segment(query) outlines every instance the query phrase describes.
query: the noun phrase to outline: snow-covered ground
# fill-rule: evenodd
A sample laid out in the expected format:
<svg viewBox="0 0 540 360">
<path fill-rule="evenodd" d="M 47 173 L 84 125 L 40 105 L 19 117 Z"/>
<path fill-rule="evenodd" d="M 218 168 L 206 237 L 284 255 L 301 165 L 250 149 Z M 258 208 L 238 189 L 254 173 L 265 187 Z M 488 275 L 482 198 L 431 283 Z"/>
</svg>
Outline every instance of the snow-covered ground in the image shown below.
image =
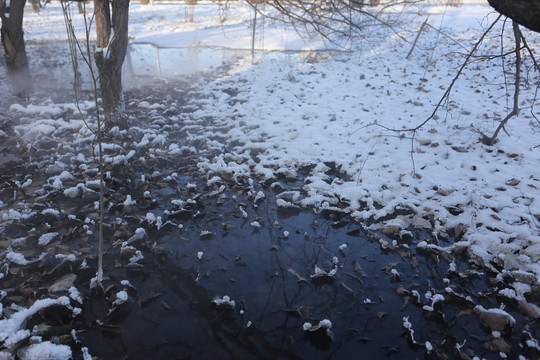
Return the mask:
<svg viewBox="0 0 540 360">
<path fill-rule="evenodd" d="M 527 57 L 524 61 L 519 116 L 512 118 L 494 146 L 483 145 L 479 140 L 482 134 L 490 135 L 511 109 L 514 79 L 511 54 L 505 61 L 497 58 L 474 57 L 456 83 L 449 97 L 435 117 L 414 133 L 406 130 L 414 128 L 428 118 L 452 81 L 468 52 L 496 16 L 485 2 L 466 2 L 462 7 L 448 7 L 443 4 L 423 5 L 390 14 L 400 36 L 388 28 L 379 27 L 341 48 L 332 43 L 332 52 L 325 51 L 325 42 L 276 21 L 258 19 L 255 48 L 266 51 L 289 50 L 288 54 L 245 56 L 235 62 L 223 76 L 209 83 L 206 78 L 195 84 L 201 96 L 193 113 L 178 115 L 178 122 L 215 155 L 200 154 L 198 168 L 210 176 L 228 174 L 270 179 L 280 176 L 295 176 L 300 168 L 311 167 L 311 175 L 305 179 L 304 191 L 293 204 L 283 201 L 282 206 L 312 206 L 317 210 L 330 209 L 349 213 L 354 218 L 397 238 L 411 226 L 433 230 L 434 242 L 419 244 L 428 251 L 454 253 L 466 250 L 481 264 L 513 279 L 514 292 L 508 291 L 501 295 L 521 299 L 540 284 L 540 176 L 539 172 L 540 110 L 533 107 L 540 78 Z M 160 3 L 153 5 L 132 4 L 130 12 L 130 36 L 132 44 L 149 43 L 164 47 L 198 47 L 252 49 L 253 12 L 248 6 L 231 4 L 225 9 L 209 4 L 196 6 L 190 22 L 190 8 L 177 3 Z M 29 142 L 62 126 L 84 127 L 79 120 L 56 121 L 55 116 L 68 105 L 44 104 L 17 104 L 10 106 L 10 112 L 42 114 L 42 123 L 21 123 L 16 129 L 24 141 Z M 37 16 L 28 7 L 25 16 L 25 35 L 29 43 L 66 40 L 63 18 L 58 3 L 48 4 Z M 501 38 L 502 20 L 486 38 L 477 55 L 496 55 L 512 50 L 512 34 L 507 30 Z M 22 335 L 17 323 L 0 335 L 2 342 Z M 529 46 L 538 52 L 540 36 L 523 28 Z M 0 202 L 0 219 L 8 220 L 17 212 Z M 456 243 L 444 247 L 436 239 L 446 240 L 446 232 L 456 230 Z M 411 56 L 406 58 L 419 29 L 426 18 L 429 24 L 419 37 Z M 165 130 L 157 144 L 176 150 Z M 141 103 L 130 105 L 159 110 L 162 104 Z M 80 29 L 81 16 L 74 12 L 74 18 Z M 81 131 L 81 137 L 92 136 L 86 131 Z M 1 324 L 14 325 L 13 318 Z M 201 120 L 214 118 L 212 125 Z M 63 187 L 60 173 L 57 186 Z M 128 153 L 121 161 L 130 161 Z"/>
<path fill-rule="evenodd" d="M 400 209 L 413 209 L 415 216 L 398 216 L 389 221 L 403 229 L 409 226 L 431 227 L 437 235 L 458 227 L 467 229 L 459 245 L 467 247 L 487 265 L 493 261 L 507 269 L 530 272 L 538 282 L 540 275 L 540 224 L 539 135 L 538 109 L 533 108 L 538 80 L 528 58 L 525 62 L 520 115 L 510 120 L 495 146 L 486 146 L 479 142 L 481 134 L 490 135 L 510 110 L 513 78 L 510 56 L 505 65 L 498 59 L 490 61 L 477 57 L 470 63 L 435 117 L 415 133 L 389 131 L 414 128 L 428 118 L 464 60 L 465 56 L 496 15 L 486 2 L 466 2 L 462 7 L 448 7 L 443 4 L 424 5 L 397 12 L 396 27 L 409 42 L 402 40 L 388 28 L 380 27 L 338 53 L 304 52 L 310 49 L 324 49 L 324 42 L 276 21 L 260 20 L 256 35 L 256 48 L 267 50 L 305 50 L 293 56 L 274 56 L 247 58 L 235 64 L 227 75 L 214 82 L 200 85 L 202 94 L 214 100 L 199 103 L 200 109 L 183 120 L 186 127 L 207 116 L 216 117 L 216 126 L 228 129 L 220 135 L 222 143 L 240 143 L 213 159 L 201 159 L 199 166 L 204 171 L 263 175 L 267 178 L 294 172 L 304 165 L 315 165 L 305 187 L 308 195 L 298 201 L 303 205 L 312 205 L 319 209 L 336 207 L 339 202 L 349 204 L 344 210 L 360 221 L 384 218 Z M 225 9 L 210 4 L 194 7 L 193 21 L 189 21 L 189 7 L 173 3 L 159 3 L 152 6 L 132 5 L 130 12 L 130 36 L 132 43 L 152 43 L 159 46 L 189 47 L 194 46 L 251 49 L 253 10 L 246 5 L 231 4 Z M 58 5 L 50 4 L 37 15 L 27 10 L 25 25 L 27 41 L 65 40 L 63 18 Z M 503 24 L 502 20 L 487 37 L 477 55 L 498 55 L 503 38 L 506 52 L 512 49 L 511 33 L 499 37 Z M 419 28 L 426 18 L 431 27 L 426 27 L 410 57 L 406 58 Z M 343 174 L 342 179 L 333 179 L 326 174 L 330 169 L 326 164 L 332 164 Z M 524 29 L 529 45 L 536 50 L 538 35 Z M 221 90 L 235 88 L 234 105 Z M 210 126 L 201 138 L 216 136 Z M 73 15 L 80 27 L 82 17 L 74 11 Z M 379 222 L 374 227 L 386 226 L 389 222 Z"/>
<path fill-rule="evenodd" d="M 390 223 L 404 229 L 410 225 L 432 228 L 436 235 L 457 227 L 467 230 L 458 246 L 465 246 L 488 266 L 493 261 L 506 269 L 530 272 L 538 282 L 540 275 L 540 182 L 538 173 L 540 133 L 539 110 L 531 107 L 535 100 L 538 77 L 531 69 L 531 59 L 526 60 L 525 81 L 520 96 L 521 114 L 511 120 L 495 146 L 485 146 L 479 140 L 482 134 L 491 135 L 512 104 L 512 57 L 503 65 L 500 59 L 489 61 L 477 57 L 469 64 L 436 117 L 415 133 L 388 131 L 414 128 L 428 118 L 463 62 L 467 53 L 496 16 L 489 6 L 475 3 L 463 7 L 424 6 L 397 15 L 397 26 L 409 42 L 405 42 L 388 29 L 380 28 L 338 54 L 314 53 L 298 53 L 297 57 L 270 57 L 240 61 L 226 76 L 210 84 L 201 84 L 201 93 L 211 99 L 183 123 L 188 126 L 205 117 L 216 117 L 216 127 L 228 128 L 221 136 L 223 142 L 240 144 L 212 159 L 201 159 L 202 171 L 254 173 L 270 179 L 278 174 L 293 173 L 302 166 L 315 165 L 305 187 L 308 195 L 298 201 L 303 205 L 313 205 L 319 209 L 336 207 L 338 203 L 348 203 L 346 210 L 358 221 L 383 218 L 399 209 L 412 209 L 416 216 L 396 216 Z M 159 10 L 175 8 L 160 4 L 149 11 L 144 7 L 133 7 L 131 30 L 133 41 L 150 42 L 160 45 L 200 45 L 250 48 L 251 44 L 251 12 L 249 8 L 233 9 L 244 16 L 231 15 L 222 25 L 216 22 L 221 18 L 215 9 L 196 10 L 193 22 L 183 23 Z M 303 43 L 307 36 L 300 37 L 284 24 L 267 21 L 257 34 L 257 46 L 268 50 L 321 48 L 321 41 Z M 478 54 L 499 55 L 501 51 L 501 21 L 487 38 Z M 420 37 L 410 57 L 406 58 L 418 29 L 426 18 L 431 25 Z M 330 169 L 326 164 L 333 164 L 343 175 L 340 180 L 326 174 Z M 524 30 L 533 49 L 538 43 L 538 35 Z M 505 52 L 512 49 L 511 33 L 504 33 Z M 222 89 L 235 88 L 234 105 Z M 381 222 L 373 227 L 387 226 L 389 222 Z M 213 129 L 209 128 L 206 135 L 214 137 Z M 182 15 L 182 8 L 173 12 Z"/>
<path fill-rule="evenodd" d="M 240 143 L 215 158 L 201 160 L 200 167 L 203 171 L 253 173 L 269 178 L 294 172 L 304 165 L 315 165 L 305 187 L 307 195 L 298 202 L 321 209 L 336 207 L 339 202 L 348 204 L 345 210 L 360 221 L 385 218 L 397 209 L 411 209 L 416 215 L 398 216 L 387 222 L 376 223 L 373 227 L 396 225 L 403 229 L 411 225 L 432 228 L 436 236 L 456 227 L 466 231 L 459 243 L 489 266 L 494 263 L 507 269 L 530 272 L 539 283 L 540 271 L 540 182 L 538 172 L 540 138 L 539 109 L 533 108 L 539 79 L 529 59 L 525 59 L 523 86 L 520 95 L 521 114 L 511 119 L 494 146 L 483 145 L 479 140 L 482 134 L 490 135 L 510 110 L 513 91 L 513 56 L 505 61 L 475 57 L 466 68 L 436 116 L 415 133 L 390 131 L 414 128 L 428 118 L 456 74 L 468 52 L 497 15 L 485 2 L 466 2 L 460 7 L 448 7 L 443 4 L 423 5 L 393 15 L 407 43 L 388 29 L 381 28 L 348 46 L 341 53 L 301 52 L 294 56 L 270 56 L 238 62 L 226 76 L 210 84 L 201 84 L 201 93 L 210 100 L 183 122 L 187 127 L 205 117 L 216 117 L 216 126 L 228 130 L 219 136 L 226 143 Z M 157 5 L 152 7 L 133 6 L 130 29 L 133 42 L 149 42 L 161 46 L 215 46 L 250 49 L 251 45 L 251 9 L 244 7 L 230 9 L 226 18 L 214 7 L 196 7 L 193 23 L 182 21 L 183 8 L 170 5 Z M 298 35 L 294 30 L 278 22 L 267 21 L 257 30 L 256 47 L 268 50 L 293 50 L 322 49 L 324 44 L 320 40 Z M 507 31 L 501 39 L 502 20 L 486 38 L 477 55 L 499 55 L 504 40 L 505 52 L 512 50 L 512 34 Z M 426 18 L 430 26 L 421 34 L 410 58 L 406 58 L 419 28 Z M 539 35 L 523 29 L 530 46 L 536 50 Z M 344 175 L 339 178 L 329 177 L 327 164 L 335 166 Z M 234 102 L 221 90 L 235 88 Z M 209 128 L 206 135 L 214 137 L 214 129 Z"/>
</svg>

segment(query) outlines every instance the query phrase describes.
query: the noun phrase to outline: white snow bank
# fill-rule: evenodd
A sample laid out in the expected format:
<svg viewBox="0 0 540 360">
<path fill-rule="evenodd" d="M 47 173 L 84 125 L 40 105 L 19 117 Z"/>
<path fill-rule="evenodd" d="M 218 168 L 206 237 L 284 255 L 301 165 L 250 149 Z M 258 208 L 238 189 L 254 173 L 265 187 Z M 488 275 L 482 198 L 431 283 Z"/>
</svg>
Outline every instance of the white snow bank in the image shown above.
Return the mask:
<svg viewBox="0 0 540 360">
<path fill-rule="evenodd" d="M 10 347 L 14 345 L 18 342 L 30 336 L 30 331 L 22 328 L 25 324 L 26 320 L 40 310 L 48 307 L 54 305 L 70 306 L 69 297 L 63 296 L 56 299 L 44 299 L 36 300 L 30 308 L 17 311 L 8 318 L 0 320 L 0 342 L 6 347 Z"/>
<path fill-rule="evenodd" d="M 20 352 L 21 360 L 68 360 L 72 358 L 72 352 L 70 347 L 66 345 L 58 344 L 54 344 L 49 341 L 39 343 L 30 345 L 22 351 Z"/>
</svg>

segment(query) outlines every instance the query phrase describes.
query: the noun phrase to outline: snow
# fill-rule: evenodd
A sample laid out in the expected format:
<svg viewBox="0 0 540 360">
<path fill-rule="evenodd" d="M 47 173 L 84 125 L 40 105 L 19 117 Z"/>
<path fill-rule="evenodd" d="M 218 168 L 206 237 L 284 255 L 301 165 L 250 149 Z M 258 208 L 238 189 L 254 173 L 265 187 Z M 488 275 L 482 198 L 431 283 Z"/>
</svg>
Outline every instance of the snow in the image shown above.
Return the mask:
<svg viewBox="0 0 540 360">
<path fill-rule="evenodd" d="M 416 343 L 416 341 L 414 338 L 414 331 L 412 327 L 412 323 L 409 322 L 409 317 L 403 317 L 403 327 L 410 332 L 409 333 L 409 334 L 413 343 Z"/>
<path fill-rule="evenodd" d="M 41 214 L 46 215 L 51 215 L 55 217 L 59 217 L 60 215 L 60 211 L 56 209 L 49 208 L 42 211 Z"/>
<path fill-rule="evenodd" d="M 76 261 L 76 257 L 75 254 L 67 254 L 69 255 L 63 254 L 57 254 L 56 253 L 55 258 L 60 259 L 62 259 L 66 261 L 74 262 Z"/>
<path fill-rule="evenodd" d="M 40 236 L 38 240 L 38 244 L 43 246 L 48 244 L 55 238 L 59 235 L 57 232 L 52 232 L 54 233 L 47 233 Z"/>
<path fill-rule="evenodd" d="M 92 356 L 91 356 L 87 347 L 84 347 L 80 350 L 82 350 L 83 356 L 83 360 L 92 360 Z"/>
<path fill-rule="evenodd" d="M 493 308 L 487 309 L 480 305 L 478 305 L 473 309 L 479 313 L 488 314 L 492 314 L 500 316 L 506 319 L 506 321 L 509 325 L 513 325 L 516 321 L 514 317 L 509 314 L 509 313 L 502 309 L 497 308 Z"/>
<path fill-rule="evenodd" d="M 29 262 L 25 257 L 23 254 L 17 253 L 11 250 L 9 247 L 8 252 L 6 255 L 6 259 L 19 265 L 25 265 L 29 264 Z"/>
<path fill-rule="evenodd" d="M 212 300 L 213 303 L 217 306 L 222 306 L 224 305 L 231 308 L 232 309 L 234 309 L 235 305 L 235 301 L 230 299 L 230 297 L 226 295 L 221 298 L 217 297 Z"/>
<path fill-rule="evenodd" d="M 136 201 L 131 199 L 133 198 L 129 194 L 126 196 L 126 200 L 123 203 L 124 206 L 131 206 L 136 204 Z"/>
<path fill-rule="evenodd" d="M 312 274 L 311 273 L 310 278 L 314 279 L 328 277 L 334 277 L 334 276 L 336 273 L 338 268 L 337 266 L 333 267 L 330 271 L 327 272 L 315 265 L 314 272 L 314 274 Z"/>
<path fill-rule="evenodd" d="M 146 237 L 146 230 L 143 228 L 138 228 L 135 230 L 135 234 L 132 236 L 121 245 L 126 246 L 134 242 L 136 242 L 142 240 Z"/>
<path fill-rule="evenodd" d="M 127 301 L 128 299 L 128 295 L 126 291 L 124 290 L 123 290 L 116 293 L 116 298 L 117 298 L 113 303 L 113 305 L 119 305 Z"/>
<path fill-rule="evenodd" d="M 537 284 L 540 278 L 540 224 L 539 134 L 538 109 L 532 108 L 539 74 L 531 72 L 520 93 L 521 114 L 510 119 L 497 144 L 488 147 L 479 142 L 480 133 L 491 134 L 510 110 L 512 86 L 505 87 L 503 76 L 514 79 L 502 70 L 499 62 L 477 61 L 467 66 L 438 115 L 414 133 L 402 130 L 416 127 L 429 116 L 464 60 L 461 54 L 469 50 L 495 15 L 486 2 L 465 2 L 464 6 L 453 8 L 422 4 L 396 27 L 402 37 L 413 40 L 425 19 L 449 36 L 443 37 L 433 29 L 425 29 L 409 59 L 405 57 L 412 47 L 386 28 L 370 33 L 370 37 L 336 45 L 333 52 L 308 51 L 325 48 L 327 44 L 276 21 L 266 21 L 263 29 L 257 29 L 256 47 L 268 53 L 258 52 L 254 58 L 240 56 L 218 80 L 193 83 L 205 97 L 192 106 L 195 112 L 176 117 L 188 140 L 200 140 L 201 147 L 172 143 L 165 133 L 145 133 L 136 146 L 154 157 L 153 148 L 169 149 L 170 153 L 197 154 L 197 168 L 206 174 L 210 186 L 231 177 L 238 182 L 240 177 L 273 179 L 273 189 L 281 176 L 295 178 L 303 167 L 311 169 L 300 190 L 282 192 L 275 203 L 280 209 L 313 206 L 315 210 L 330 209 L 346 213 L 358 221 L 370 220 L 372 230 L 380 230 L 387 224 L 429 228 L 437 238 L 460 225 L 467 229 L 458 241 L 445 247 L 422 241 L 417 248 L 444 251 L 466 248 L 471 256 L 481 259 L 487 266 L 495 259 L 512 275 L 519 272 L 531 275 Z M 185 49 L 206 70 L 210 56 L 201 49 L 250 50 L 252 41 L 250 23 L 254 11 L 247 5 L 231 4 L 224 23 L 212 3 L 195 7 L 194 22 L 181 22 L 185 7 L 177 3 L 148 5 L 130 4 L 130 45 L 151 44 Z M 50 99 L 26 105 L 12 103 L 8 111 L 22 119 L 13 129 L 25 147 L 70 130 L 80 133 L 77 141 L 85 142 L 93 136 L 81 120 L 68 118 L 77 112 L 71 104 L 55 104 Z M 40 15 L 25 13 L 25 35 L 28 42 L 65 41 L 66 36 L 59 4 L 49 2 Z M 66 188 L 74 167 L 55 163 L 46 189 L 62 191 L 65 196 L 75 198 L 100 187 L 98 181 L 89 179 L 86 183 Z M 113 144 L 105 144 L 107 164 L 123 165 L 142 155 Z M 23 221 L 35 214 L 31 210 L 0 202 L 0 220 Z M 523 300 L 533 285 L 516 281 L 507 289 L 497 290 L 501 296 Z M 479 50 L 483 54 L 500 53 L 500 23 Z M 132 105 L 149 114 L 163 112 L 164 104 L 143 100 Z M 23 255 L 8 248 L 6 259 L 21 266 L 30 263 Z M 415 214 L 378 222 L 398 209 L 410 209 Z M 539 34 L 523 30 L 529 44 L 538 52 Z M 145 230 L 140 227 L 124 246 L 147 238 Z M 45 246 L 59 235 L 53 232 L 39 236 L 38 244 Z M 313 277 L 335 275 L 337 266 L 327 272 L 316 267 Z M 429 292 L 425 296 L 432 306 L 443 296 Z M 161 228 L 158 216 L 148 212 L 146 220 Z M 58 210 L 46 209 L 41 214 L 59 216 Z M 264 192 L 253 193 L 255 203 L 265 197 Z M 73 14 L 75 25 L 83 23 L 80 14 Z M 136 205 L 129 194 L 123 205 Z M 249 218 L 245 208 L 238 207 L 242 217 Z M 255 228 L 262 226 L 257 220 L 248 222 Z M 404 317 L 404 326 L 412 331 L 412 325 Z M 84 111 L 93 107 L 91 103 L 81 104 Z M 450 263 L 449 272 L 456 272 L 456 263 Z M 237 94 L 228 96 L 227 89 L 234 89 Z M 188 184 L 188 190 L 196 190 L 196 184 Z M 22 187 L 32 185 L 30 178 Z M 482 312 L 505 311 L 478 309 Z M 434 226 L 425 220 L 431 216 Z M 204 231 L 199 236 L 213 235 Z M 139 252 L 132 260 L 140 260 Z M 268 51 L 291 50 L 285 53 Z"/>
<path fill-rule="evenodd" d="M 13 220 L 24 220 L 29 218 L 35 214 L 35 213 L 28 209 L 21 209 L 21 211 L 20 211 L 13 209 L 9 209 L 6 211 L 2 211 L 1 214 L 2 214 L 2 218 L 4 221 Z"/>
<path fill-rule="evenodd" d="M 29 347 L 23 350 L 21 356 L 21 360 L 67 360 L 72 358 L 72 352 L 69 346 L 60 344 L 54 344 L 48 341 L 30 345 Z"/>
<path fill-rule="evenodd" d="M 74 179 L 73 175 L 71 174 L 67 171 L 62 171 L 59 175 L 49 178 L 48 182 L 51 183 L 51 184 L 54 189 L 61 189 L 63 186 L 63 181 L 70 180 Z"/>
<path fill-rule="evenodd" d="M 30 332 L 21 328 L 25 323 L 27 319 L 42 309 L 55 305 L 69 306 L 69 297 L 63 296 L 56 299 L 42 299 L 36 300 L 30 308 L 26 309 L 21 309 L 13 314 L 8 318 L 0 320 L 0 342 L 2 342 L 4 347 L 10 347 L 22 340 L 30 336 Z"/>
<path fill-rule="evenodd" d="M 83 300 L 79 292 L 76 288 L 72 286 L 72 287 L 69 288 L 69 297 L 78 302 L 81 304 L 83 304 Z"/>
<path fill-rule="evenodd" d="M 135 263 L 143 259 L 144 257 L 141 251 L 140 250 L 136 250 L 134 255 L 129 259 L 130 263 Z"/>
</svg>

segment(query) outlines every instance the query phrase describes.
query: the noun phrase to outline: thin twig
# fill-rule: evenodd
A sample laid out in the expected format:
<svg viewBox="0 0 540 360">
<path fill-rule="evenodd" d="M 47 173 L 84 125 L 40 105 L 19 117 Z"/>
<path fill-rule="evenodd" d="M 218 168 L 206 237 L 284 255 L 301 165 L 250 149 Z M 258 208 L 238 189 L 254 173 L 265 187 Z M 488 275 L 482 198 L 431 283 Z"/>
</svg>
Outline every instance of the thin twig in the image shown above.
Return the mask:
<svg viewBox="0 0 540 360">
<path fill-rule="evenodd" d="M 529 46 L 523 34 L 520 31 L 521 35 L 521 40 L 523 41 L 524 47 L 525 48 L 526 48 L 534 64 L 535 69 L 538 71 L 540 71 L 540 67 L 533 53 L 531 48 Z"/>
<path fill-rule="evenodd" d="M 467 50 L 465 46 L 458 41 L 454 39 L 450 36 L 439 29 L 436 28 L 432 25 L 428 23 L 425 25 L 431 28 L 440 34 L 444 37 L 448 39 L 457 45 L 461 47 L 466 50 Z"/>
<path fill-rule="evenodd" d="M 492 137 L 488 139 L 484 139 L 484 143 L 487 140 L 487 144 L 490 145 L 494 144 L 501 129 L 506 132 L 505 127 L 509 119 L 519 114 L 519 98 L 520 82 L 521 78 L 520 74 L 521 70 L 521 42 L 522 36 L 518 22 L 514 21 L 512 22 L 515 41 L 515 54 L 516 58 L 515 65 L 515 74 L 513 108 L 511 112 L 500 122 Z"/>
<path fill-rule="evenodd" d="M 422 32 L 427 23 L 429 19 L 429 17 L 428 16 L 421 26 L 419 30 L 411 48 L 406 57 L 406 59 L 408 59 L 412 53 Z"/>
<path fill-rule="evenodd" d="M 427 123 L 434 118 L 437 112 L 442 105 L 448 97 L 454 85 L 460 76 L 474 53 L 487 35 L 502 16 L 503 15 L 499 15 L 495 20 L 481 36 L 467 56 L 465 60 L 455 76 L 447 89 L 439 101 L 429 117 L 425 119 L 422 123 L 413 128 L 405 129 L 398 129 L 385 126 L 381 124 L 376 124 L 376 125 L 385 129 L 386 130 L 396 132 L 417 132 L 421 128 Z"/>
</svg>

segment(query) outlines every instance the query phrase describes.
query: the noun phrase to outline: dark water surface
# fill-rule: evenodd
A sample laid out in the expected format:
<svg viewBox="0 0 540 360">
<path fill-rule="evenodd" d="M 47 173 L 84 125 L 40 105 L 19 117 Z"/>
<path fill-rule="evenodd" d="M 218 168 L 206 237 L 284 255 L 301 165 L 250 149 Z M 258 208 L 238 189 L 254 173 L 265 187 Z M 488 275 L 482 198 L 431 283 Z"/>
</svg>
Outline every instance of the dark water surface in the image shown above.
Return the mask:
<svg viewBox="0 0 540 360">
<path fill-rule="evenodd" d="M 433 255 L 416 253 L 415 244 L 430 237 L 426 232 L 412 231 L 412 236 L 398 242 L 396 248 L 384 249 L 378 240 L 393 240 L 369 231 L 340 213 L 315 213 L 309 209 L 300 210 L 277 208 L 275 192 L 268 183 L 246 185 L 231 185 L 218 195 L 208 196 L 210 190 L 187 193 L 185 184 L 167 191 L 160 190 L 159 204 L 184 196 L 195 200 L 174 216 L 158 206 L 150 212 L 176 223 L 164 225 L 159 231 L 148 230 L 147 250 L 141 271 L 127 271 L 127 278 L 135 289 L 129 290 L 131 304 L 118 323 L 115 319 L 116 339 L 97 344 L 90 352 L 99 356 L 100 350 L 110 346 L 102 355 L 113 358 L 119 355 L 107 352 L 122 347 L 128 359 L 289 359 L 301 359 L 456 358 L 463 354 L 499 359 L 498 351 L 488 351 L 485 346 L 492 338 L 490 329 L 482 324 L 472 310 L 476 302 L 490 308 L 498 304 L 482 271 L 470 271 L 466 261 L 455 260 L 457 272 L 448 273 L 449 263 Z M 304 332 L 304 322 L 315 324 L 324 319 L 332 321 L 331 337 L 323 331 Z M 510 330 L 504 335 L 514 354 L 519 352 L 520 333 Z M 435 305 L 434 311 L 423 310 L 423 306 L 432 304 L 424 295 L 428 292 L 445 295 L 445 300 Z M 327 271 L 337 267 L 334 277 L 312 279 L 316 266 Z M 214 305 L 211 300 L 228 296 L 235 301 L 234 309 Z M 412 342 L 403 325 L 405 316 L 412 325 L 416 344 Z M 298 189 L 298 182 L 280 181 L 286 189 Z M 124 268 L 108 269 L 111 277 L 123 275 Z M 253 194 L 262 191 L 267 196 L 254 205 Z M 461 296 L 448 296 L 448 286 Z M 512 313 L 521 324 L 527 321 L 518 314 Z M 429 353 L 424 345 L 428 340 L 434 349 Z M 414 289 L 420 294 L 420 303 L 412 293 Z M 251 223 L 255 220 L 262 226 L 256 229 Z M 240 206 L 249 215 L 244 219 Z M 459 352 L 455 344 L 464 345 Z M 462 300 L 470 295 L 471 301 Z"/>
</svg>

